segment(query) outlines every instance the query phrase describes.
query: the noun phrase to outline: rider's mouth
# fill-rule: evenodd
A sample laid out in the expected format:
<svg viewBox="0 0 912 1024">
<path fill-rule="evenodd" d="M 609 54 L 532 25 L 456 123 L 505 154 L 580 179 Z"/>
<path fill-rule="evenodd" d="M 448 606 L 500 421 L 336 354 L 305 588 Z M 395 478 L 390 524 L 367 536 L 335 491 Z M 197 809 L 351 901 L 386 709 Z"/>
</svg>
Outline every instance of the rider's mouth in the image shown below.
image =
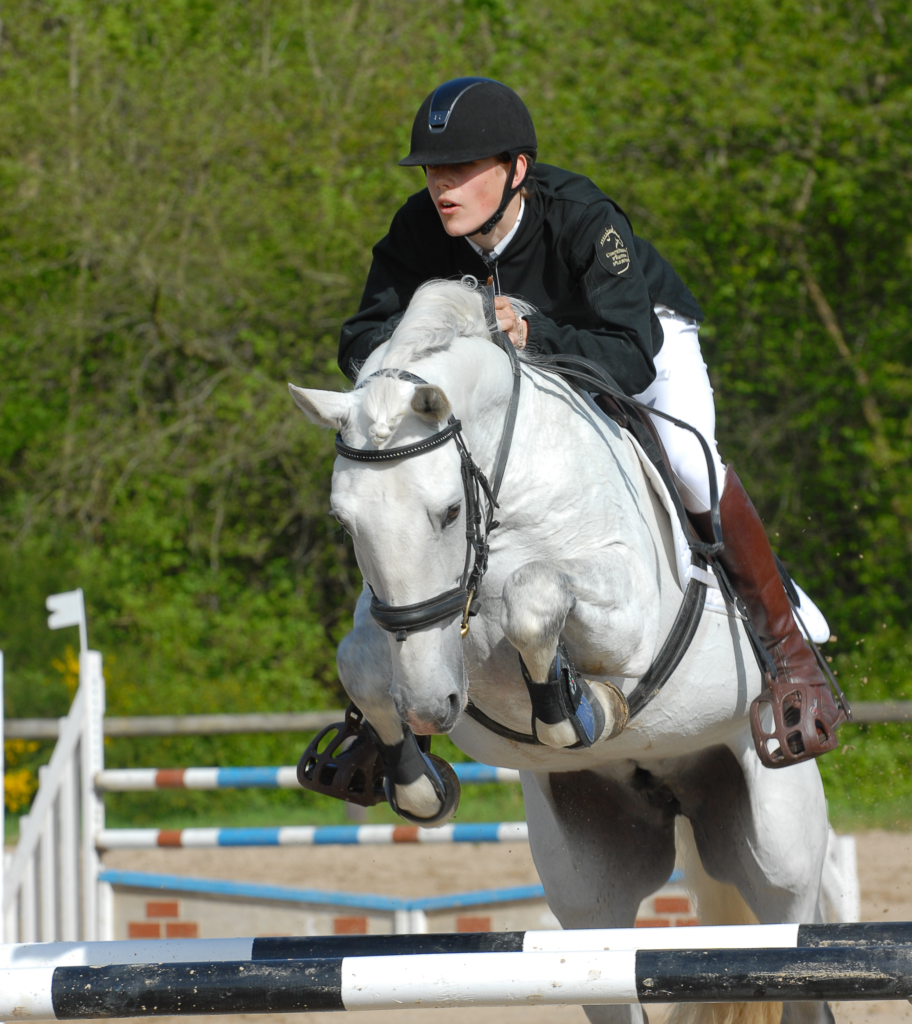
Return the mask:
<svg viewBox="0 0 912 1024">
<path fill-rule="evenodd" d="M 447 201 L 440 200 L 438 204 L 438 208 L 442 214 L 451 214 L 456 212 L 459 208 L 457 204 Z"/>
</svg>

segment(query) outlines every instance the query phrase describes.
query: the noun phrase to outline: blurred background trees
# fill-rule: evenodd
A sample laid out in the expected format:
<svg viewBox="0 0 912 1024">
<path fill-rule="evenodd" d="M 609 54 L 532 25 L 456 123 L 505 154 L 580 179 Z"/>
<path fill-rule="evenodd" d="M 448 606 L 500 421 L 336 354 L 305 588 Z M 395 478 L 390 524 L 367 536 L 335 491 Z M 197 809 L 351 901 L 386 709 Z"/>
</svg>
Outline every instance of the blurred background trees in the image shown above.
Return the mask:
<svg viewBox="0 0 912 1024">
<path fill-rule="evenodd" d="M 912 613 L 912 309 L 912 11 L 903 0 L 679 0 L 545 2 L 541 0 L 259 0 L 25 0 L 0 10 L 0 643 L 7 652 L 7 715 L 63 714 L 69 693 L 51 665 L 65 639 L 45 631 L 43 597 L 81 584 L 87 592 L 92 643 L 107 655 L 110 714 L 301 709 L 340 705 L 333 655 L 360 586 L 351 551 L 326 513 L 332 438 L 307 425 L 286 396 L 285 381 L 340 387 L 335 352 L 339 324 L 357 305 L 372 250 L 401 201 L 422 186 L 419 172 L 398 168 L 417 104 L 440 80 L 477 73 L 504 80 L 523 95 L 537 123 L 541 160 L 586 173 L 627 211 L 637 231 L 668 255 L 708 315 L 701 337 L 716 391 L 721 452 L 743 475 L 782 557 L 823 608 L 837 637 L 828 648 L 849 695 L 864 699 L 908 696 Z M 824 761 L 831 792 L 843 800 L 862 778 L 895 785 L 911 762 L 901 727 L 844 732 L 846 753 Z M 291 757 L 280 748 L 242 753 L 226 739 L 218 749 L 181 749 L 181 757 Z"/>
</svg>

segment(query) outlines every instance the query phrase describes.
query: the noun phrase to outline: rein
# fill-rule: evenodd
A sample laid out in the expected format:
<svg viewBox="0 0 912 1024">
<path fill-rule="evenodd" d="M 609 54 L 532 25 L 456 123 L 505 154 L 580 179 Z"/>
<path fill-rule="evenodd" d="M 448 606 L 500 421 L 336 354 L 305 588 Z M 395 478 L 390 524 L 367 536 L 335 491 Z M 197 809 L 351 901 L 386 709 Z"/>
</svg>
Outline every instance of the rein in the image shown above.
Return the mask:
<svg viewBox="0 0 912 1024">
<path fill-rule="evenodd" d="M 495 340 L 510 356 L 513 379 L 512 391 L 496 460 L 491 484 L 472 457 L 462 433 L 462 423 L 450 414 L 446 427 L 427 438 L 411 444 L 383 450 L 356 449 L 343 443 L 340 433 L 336 435 L 335 448 L 337 454 L 352 461 L 369 462 L 388 462 L 420 455 L 453 440 L 460 455 L 466 518 L 466 554 L 460 586 L 415 604 L 395 606 L 383 603 L 372 593 L 370 613 L 383 630 L 396 634 L 396 641 L 404 642 L 409 634 L 462 614 L 460 634 L 463 638 L 470 632 L 469 621 L 473 604 L 487 569 L 489 553 L 488 535 L 500 524 L 494 520 L 494 510 L 499 507 L 497 499 L 511 448 L 519 400 L 521 373 L 519 361 L 508 338 L 495 336 Z M 386 369 L 370 375 L 358 387 L 379 376 L 389 376 L 426 386 L 426 381 L 406 371 Z M 482 495 L 485 507 L 482 512 Z"/>
</svg>

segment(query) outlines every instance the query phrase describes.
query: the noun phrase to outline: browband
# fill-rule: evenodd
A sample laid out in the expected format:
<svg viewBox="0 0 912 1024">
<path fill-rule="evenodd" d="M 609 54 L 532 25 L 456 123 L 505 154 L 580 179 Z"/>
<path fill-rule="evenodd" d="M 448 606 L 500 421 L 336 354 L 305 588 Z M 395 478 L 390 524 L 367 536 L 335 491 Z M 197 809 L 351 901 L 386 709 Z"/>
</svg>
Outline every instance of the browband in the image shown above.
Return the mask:
<svg viewBox="0 0 912 1024">
<path fill-rule="evenodd" d="M 419 454 L 437 447 L 452 438 L 461 428 L 461 422 L 451 416 L 446 427 L 433 435 L 411 444 L 388 449 L 379 449 L 375 450 L 354 448 L 344 443 L 339 433 L 336 434 L 335 447 L 337 454 L 353 461 L 370 462 L 392 461 L 401 458 Z"/>
</svg>

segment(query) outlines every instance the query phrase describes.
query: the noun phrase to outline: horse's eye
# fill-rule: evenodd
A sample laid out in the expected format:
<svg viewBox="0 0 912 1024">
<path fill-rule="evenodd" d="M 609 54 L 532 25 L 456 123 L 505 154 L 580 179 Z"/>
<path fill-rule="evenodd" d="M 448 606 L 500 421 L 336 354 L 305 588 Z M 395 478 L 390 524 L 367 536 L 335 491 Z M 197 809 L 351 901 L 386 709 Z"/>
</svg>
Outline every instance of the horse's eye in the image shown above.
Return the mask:
<svg viewBox="0 0 912 1024">
<path fill-rule="evenodd" d="M 344 537 L 349 532 L 345 524 L 334 510 L 330 509 L 327 513 L 327 515 L 334 519 L 339 526 Z"/>
<path fill-rule="evenodd" d="M 458 519 L 461 508 L 461 504 L 456 504 L 449 507 L 444 518 L 443 526 L 446 527 L 451 525 Z"/>
</svg>

